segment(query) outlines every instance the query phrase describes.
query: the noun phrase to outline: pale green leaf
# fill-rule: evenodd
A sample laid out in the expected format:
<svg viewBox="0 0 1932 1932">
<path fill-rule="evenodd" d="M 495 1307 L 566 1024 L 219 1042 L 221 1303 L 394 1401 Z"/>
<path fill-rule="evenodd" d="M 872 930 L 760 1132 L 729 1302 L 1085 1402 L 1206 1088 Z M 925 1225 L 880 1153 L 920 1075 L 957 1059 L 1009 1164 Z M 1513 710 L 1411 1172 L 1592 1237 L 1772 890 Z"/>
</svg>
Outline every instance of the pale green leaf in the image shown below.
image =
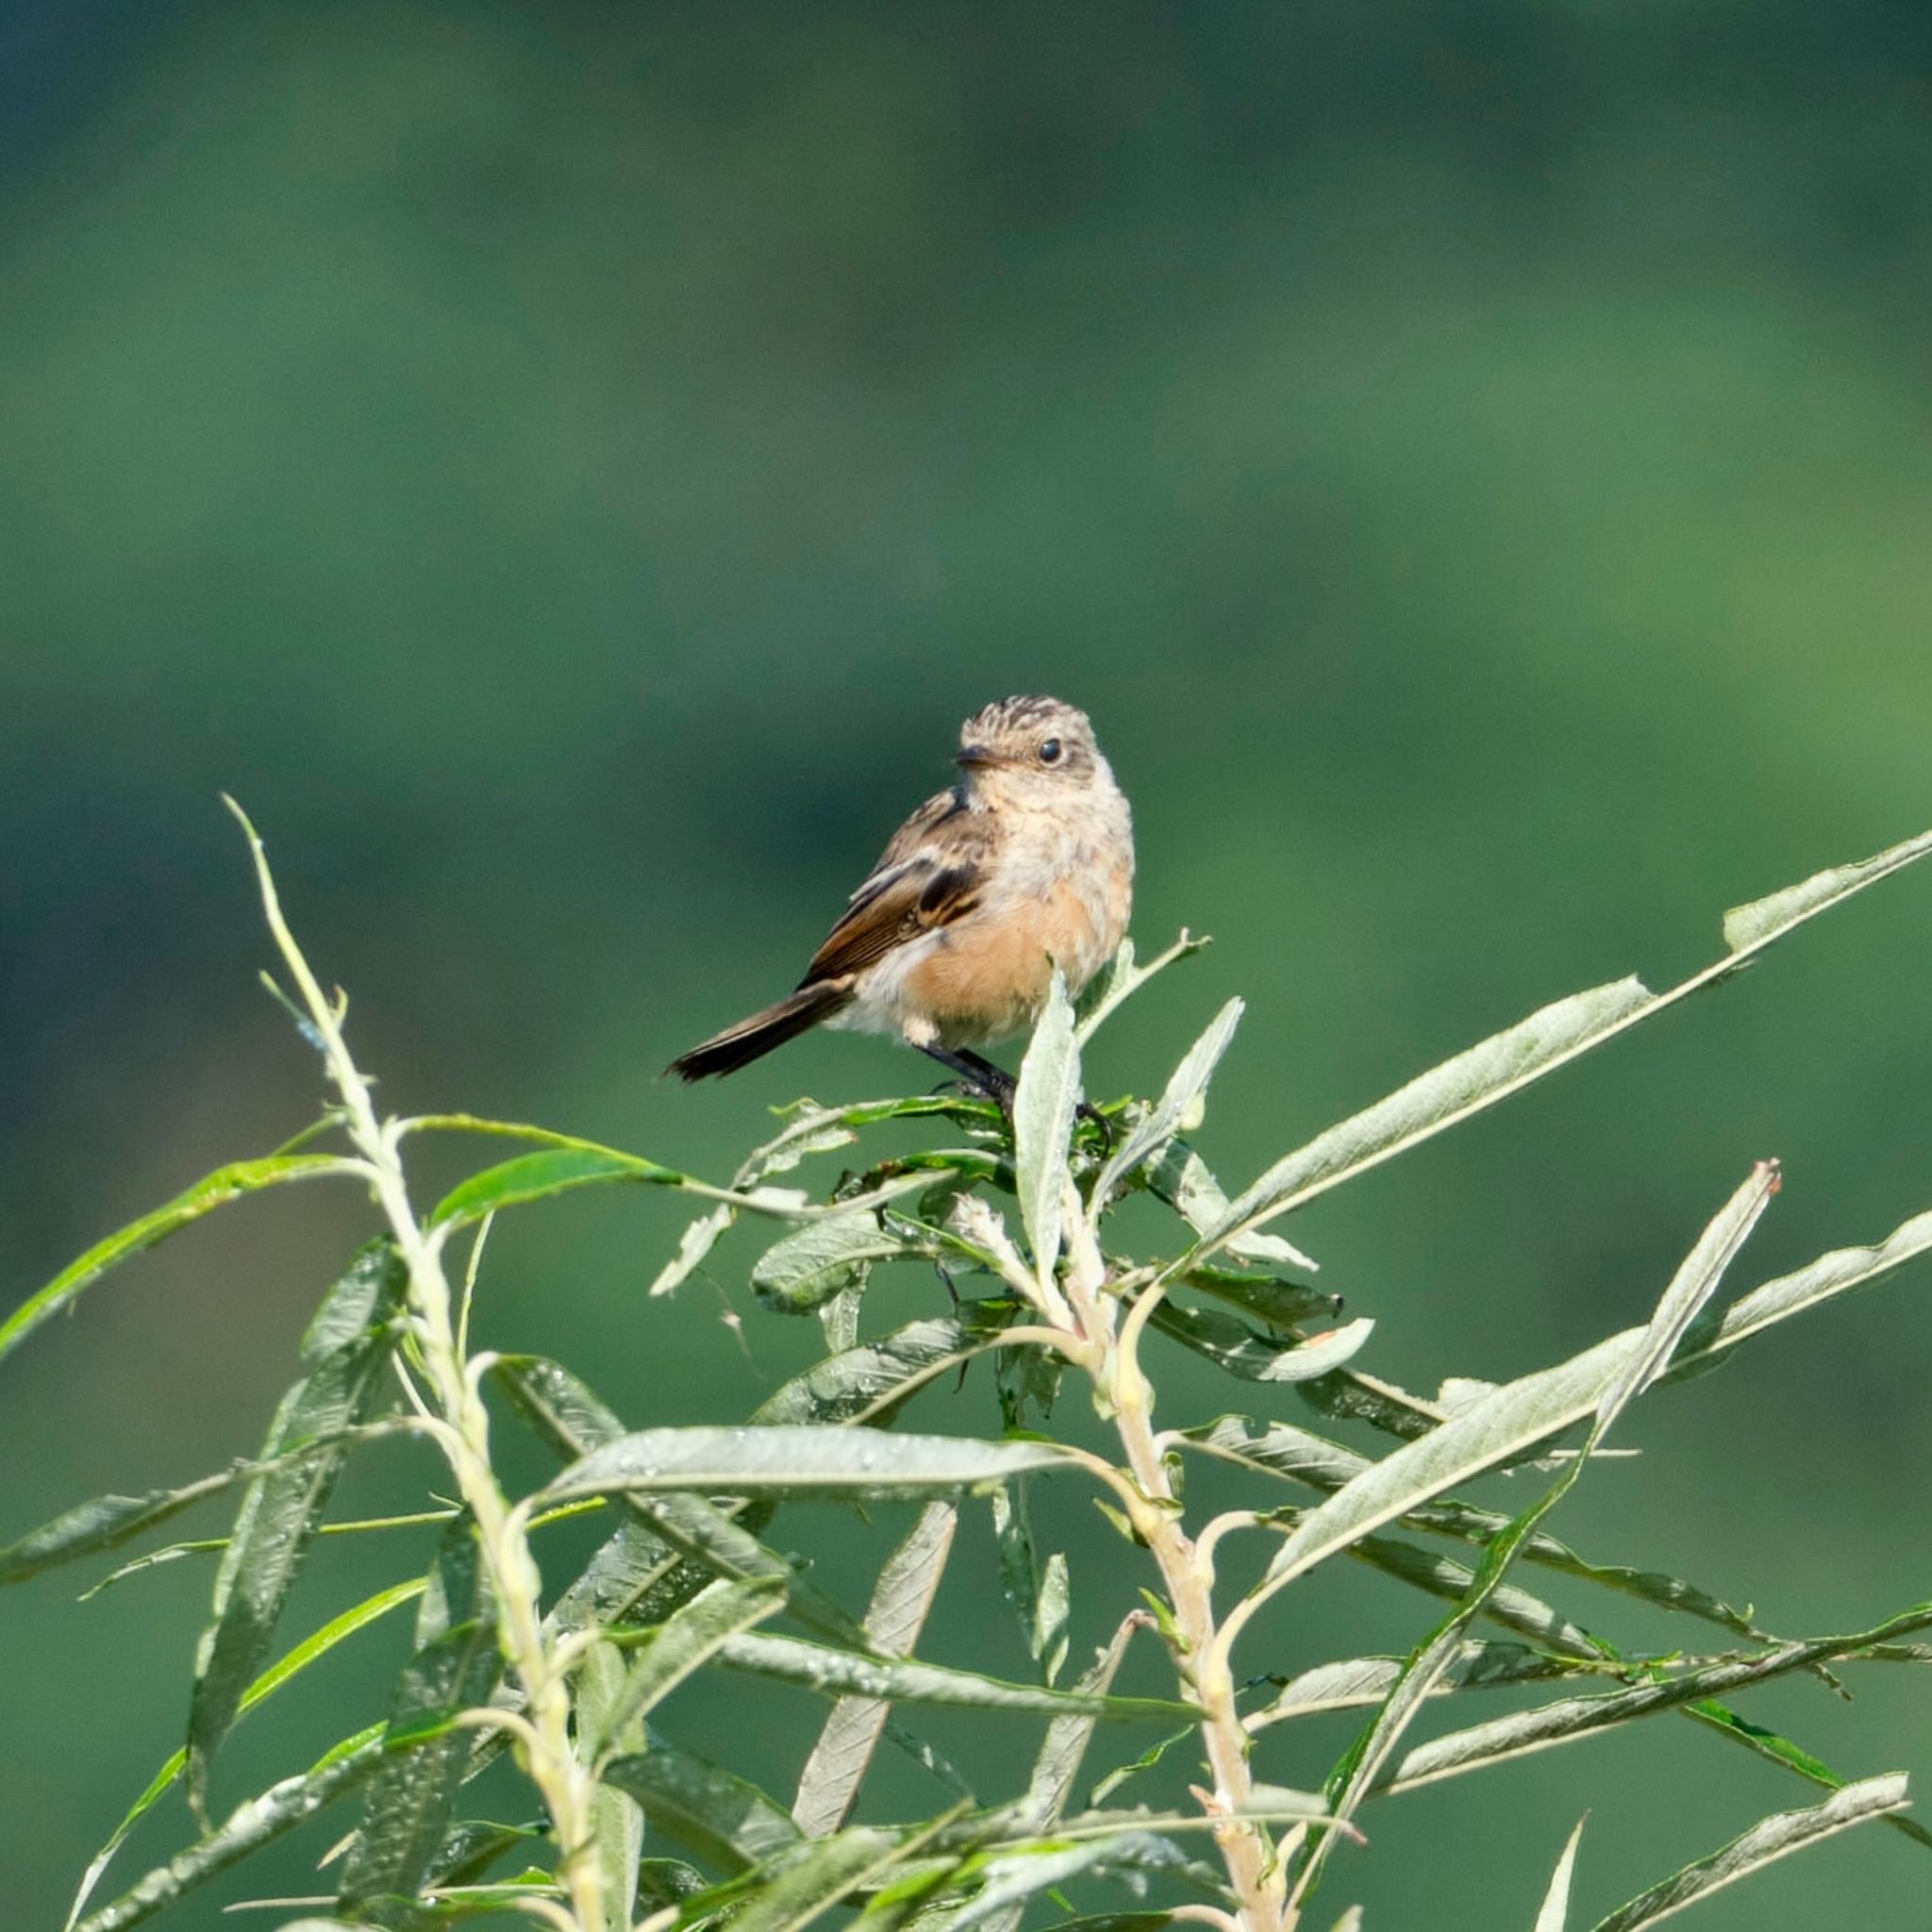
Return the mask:
<svg viewBox="0 0 1932 1932">
<path fill-rule="evenodd" d="M 881 1228 L 876 1210 L 861 1210 L 847 1214 L 836 1214 L 808 1224 L 781 1239 L 760 1257 L 751 1273 L 752 1287 L 765 1306 L 780 1313 L 810 1312 L 847 1290 L 862 1285 L 874 1263 L 904 1254 L 904 1244 Z"/>
<path fill-rule="evenodd" d="M 1574 1866 L 1585 1821 L 1580 1819 L 1567 1841 L 1554 1873 L 1535 1925 L 1534 1932 L 1566 1932 Z"/>
<path fill-rule="evenodd" d="M 825 1694 L 852 1694 L 906 1703 L 1091 1717 L 1119 1722 L 1188 1718 L 1195 1714 L 1190 1705 L 1158 1698 L 1119 1698 L 1019 1683 L 909 1658 L 867 1657 L 803 1641 L 761 1632 L 730 1638 L 719 1650 L 720 1661 L 734 1669 L 788 1682 Z"/>
<path fill-rule="evenodd" d="M 930 1608 L 953 1544 L 958 1520 L 957 1507 L 948 1502 L 928 1503 L 883 1566 L 864 1620 L 864 1631 L 876 1654 L 896 1658 L 910 1656 Z M 794 1821 L 806 1837 L 823 1838 L 837 1830 L 845 1818 L 868 1769 L 890 1711 L 890 1704 L 876 1697 L 844 1696 L 833 1705 L 802 1773 L 792 1809 Z"/>
<path fill-rule="evenodd" d="M 1640 1932 L 1772 1863 L 1854 1826 L 1897 1811 L 1909 1803 L 1906 1775 L 1895 1774 L 1869 1778 L 1844 1788 L 1815 1807 L 1769 1816 L 1711 1856 L 1690 1866 L 1601 1920 L 1593 1932 Z"/>
<path fill-rule="evenodd" d="M 1197 1109 L 1215 1069 L 1230 1042 L 1245 1005 L 1239 997 L 1228 1000 L 1175 1069 L 1158 1103 L 1131 1128 L 1106 1161 L 1091 1191 L 1093 1208 L 1103 1208 L 1120 1187 L 1144 1162 L 1159 1154 L 1179 1131 L 1193 1131 L 1192 1114 Z"/>
<path fill-rule="evenodd" d="M 1724 941 L 1735 954 L 1756 953 L 1811 917 L 1932 851 L 1932 831 L 1901 842 L 1867 859 L 1819 873 L 1797 884 L 1725 912 L 1724 922 Z"/>
<path fill-rule="evenodd" d="M 552 1503 L 582 1495 L 681 1491 L 873 1499 L 924 1496 L 957 1491 L 1067 1461 L 1062 1451 L 1049 1443 L 892 1434 L 874 1430 L 785 1424 L 655 1429 L 637 1432 L 592 1451 L 554 1480 L 543 1494 Z"/>
<path fill-rule="evenodd" d="M 1022 1217 L 1040 1279 L 1051 1278 L 1059 1251 L 1068 1150 L 1080 1088 L 1079 1052 L 1063 978 L 1056 969 L 1047 999 L 1023 1060 L 1013 1102 L 1016 1190 Z"/>
</svg>

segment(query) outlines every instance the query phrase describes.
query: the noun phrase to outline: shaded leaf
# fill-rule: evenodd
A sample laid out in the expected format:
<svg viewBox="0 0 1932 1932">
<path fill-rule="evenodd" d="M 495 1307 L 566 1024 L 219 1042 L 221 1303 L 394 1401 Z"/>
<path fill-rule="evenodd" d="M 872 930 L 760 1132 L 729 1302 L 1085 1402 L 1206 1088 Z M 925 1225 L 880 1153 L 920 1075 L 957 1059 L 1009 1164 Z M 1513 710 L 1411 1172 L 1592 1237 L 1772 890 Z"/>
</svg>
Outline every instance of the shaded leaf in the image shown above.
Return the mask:
<svg viewBox="0 0 1932 1932">
<path fill-rule="evenodd" d="M 920 1389 L 997 1342 L 998 1332 L 1016 1315 L 1013 1304 L 988 1300 L 962 1303 L 957 1314 L 913 1322 L 890 1334 L 830 1356 L 781 1386 L 754 1411 L 753 1422 L 762 1424 L 838 1424 L 881 1418 Z"/>
<path fill-rule="evenodd" d="M 739 1873 L 803 1840 L 790 1817 L 756 1786 L 692 1754 L 663 1743 L 647 1752 L 613 1757 L 604 1768 L 605 1781 L 625 1791 L 643 1807 L 647 1823 L 730 1873 Z"/>
<path fill-rule="evenodd" d="M 250 1480 L 215 1582 L 212 1619 L 198 1645 L 188 1736 L 190 1794 L 198 1811 L 205 1807 L 209 1764 L 246 1689 L 269 1650 L 274 1631 L 349 1449 L 343 1433 L 362 1419 L 378 1394 L 408 1285 L 408 1269 L 391 1242 L 380 1240 L 362 1249 L 326 1297 L 303 1343 L 309 1373 L 287 1391 L 271 1427 L 259 1460 L 275 1466 Z"/>
<path fill-rule="evenodd" d="M 596 1733 L 598 1755 L 612 1747 L 620 1731 L 643 1716 L 720 1652 L 730 1640 L 785 1607 L 785 1578 L 759 1576 L 714 1584 L 666 1620 L 650 1636 L 625 1672 Z"/>
<path fill-rule="evenodd" d="M 68 1306 L 89 1286 L 118 1262 L 160 1241 L 174 1232 L 231 1201 L 272 1186 L 336 1174 L 360 1174 L 358 1165 L 337 1156 L 291 1154 L 233 1163 L 213 1171 L 171 1201 L 91 1247 L 16 1308 L 0 1326 L 0 1357 L 4 1357 L 41 1324 Z"/>
<path fill-rule="evenodd" d="M 1176 1210 L 1199 1235 L 1225 1222 L 1231 1202 L 1227 1194 L 1196 1150 L 1176 1139 L 1146 1168 L 1145 1178 L 1149 1191 Z M 1315 1273 L 1319 1265 L 1283 1238 L 1257 1229 L 1234 1233 L 1223 1244 L 1228 1253 L 1241 1258 L 1278 1266 L 1285 1265 Z"/>
<path fill-rule="evenodd" d="M 1186 1308 L 1163 1300 L 1153 1312 L 1151 1325 L 1230 1374 L 1247 1380 L 1276 1383 L 1307 1381 L 1328 1373 L 1358 1352 L 1374 1330 L 1374 1320 L 1361 1318 L 1324 1334 L 1284 1341 L 1280 1336 L 1261 1333 L 1219 1311 Z"/>
<path fill-rule="evenodd" d="M 730 1921 L 734 1932 L 796 1932 L 853 1893 L 891 1870 L 904 1855 L 905 1834 L 874 1827 L 857 1827 L 821 1840 L 802 1857 L 787 1864 L 771 1881 L 758 1889 Z"/>
<path fill-rule="evenodd" d="M 487 1704 L 503 1672 L 494 1628 L 492 1598 L 470 1518 L 463 1515 L 446 1528 L 428 1577 L 416 1630 L 416 1649 L 393 1688 L 384 1740 L 385 1757 L 365 1792 L 362 1823 L 341 1880 L 338 1902 L 381 1924 L 385 1917 L 378 1902 L 387 1895 L 412 1896 L 428 1878 L 442 1847 L 475 1739 L 452 1724 L 458 1713 Z"/>
</svg>

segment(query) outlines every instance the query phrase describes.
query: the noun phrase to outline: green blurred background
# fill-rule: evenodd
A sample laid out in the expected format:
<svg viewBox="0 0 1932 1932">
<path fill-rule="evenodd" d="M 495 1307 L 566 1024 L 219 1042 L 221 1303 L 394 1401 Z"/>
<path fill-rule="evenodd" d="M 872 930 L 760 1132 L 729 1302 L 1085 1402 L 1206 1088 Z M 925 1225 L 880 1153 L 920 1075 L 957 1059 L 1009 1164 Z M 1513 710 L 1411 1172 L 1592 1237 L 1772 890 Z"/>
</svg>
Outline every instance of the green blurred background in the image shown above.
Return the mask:
<svg viewBox="0 0 1932 1932">
<path fill-rule="evenodd" d="M 320 1070 L 255 982 L 269 955 L 224 788 L 256 816 L 311 956 L 356 996 L 351 1035 L 389 1105 L 543 1120 L 722 1177 L 780 1102 L 924 1086 L 927 1070 L 878 1041 L 817 1037 L 724 1085 L 686 1091 L 656 1078 L 674 1051 L 783 989 L 905 808 L 941 782 L 959 717 L 1008 690 L 1050 690 L 1089 708 L 1138 810 L 1142 947 L 1190 924 L 1218 942 L 1148 992 L 1095 1051 L 1099 1091 L 1150 1088 L 1229 991 L 1252 1003 L 1201 1144 L 1232 1182 L 1342 1112 L 1552 996 L 1639 968 L 1658 986 L 1715 954 L 1720 908 L 1932 824 L 1926 613 L 1932 584 L 1932 14 L 1906 4 L 989 6 L 115 6 L 14 5 L 0 26 L 0 1231 L 8 1299 L 205 1169 L 272 1146 L 315 1112 Z M 1783 1156 L 1788 1186 L 1733 1278 L 1743 1286 L 1927 1206 L 1931 875 L 1908 874 L 1780 948 L 1759 970 L 1318 1207 L 1291 1230 L 1377 1331 L 1363 1363 L 1409 1385 L 1524 1372 L 1638 1318 L 1754 1157 Z M 1724 1374 L 1651 1399 L 1557 1525 L 1592 1555 L 1687 1573 L 1792 1634 L 1857 1627 L 1927 1595 L 1927 1278 L 1922 1270 L 1755 1347 Z M 310 1305 L 368 1220 L 348 1195 L 309 1189 L 233 1208 L 117 1274 L 0 1370 L 0 1538 L 93 1492 L 192 1477 L 257 1443 Z M 1527 1925 L 1564 1832 L 1590 1807 L 1577 1910 L 1594 1914 L 1807 1788 L 1685 1725 L 1559 1752 L 1386 1808 L 1329 1887 L 1377 1927 Z M 82 1863 L 180 1734 L 206 1559 L 152 1572 L 79 1608 L 64 1572 L 0 1602 L 0 1791 L 9 1924 L 54 1924 Z M 674 1202 L 627 1196 L 535 1208 L 495 1243 L 481 1334 L 577 1363 L 639 1424 L 739 1415 L 812 1354 L 816 1332 L 751 1305 L 741 1239 L 672 1305 L 642 1298 L 683 1218 Z M 1924 1924 L 1932 1861 L 1893 1833 L 1861 1832 L 1704 1907 L 1707 1927 Z M 1851 1707 L 1807 1683 L 1750 1702 L 1847 1774 L 1931 1767 L 1924 1688 L 1864 1671 Z M 365 1719 L 408 1639 L 399 1620 L 235 1739 L 225 1805 Z M 1255 1670 L 1416 1641 L 1427 1607 L 1352 1574 L 1312 1586 L 1257 1641 Z M 931 1653 L 1020 1673 L 974 1519 Z M 405 1540 L 326 1549 L 291 1608 L 291 1637 L 421 1558 Z M 795 1764 L 813 1713 L 732 1688 L 712 1724 L 747 1770 Z M 1074 1547 L 1083 1644 L 1123 1606 L 1124 1572 L 1071 1494 L 1041 1505 L 1048 1535 Z M 865 1532 L 829 1512 L 791 1532 L 855 1602 L 895 1519 Z M 208 1924 L 215 1898 L 309 1890 L 325 1825 L 176 1916 Z M 404 1504 L 433 1474 L 398 1450 L 346 1486 L 342 1511 Z M 1018 1776 L 1002 1732 L 938 1727 L 991 1792 Z M 1565 1606 L 1630 1641 L 1713 1643 L 1569 1590 Z M 1181 1364 L 1162 1416 L 1188 1422 L 1253 1396 Z M 1311 1782 L 1341 1728 L 1269 1757 L 1266 1776 Z M 118 1866 L 124 1883 L 186 1835 L 174 1805 Z M 978 1378 L 927 1425 L 991 1427 Z M 941 1291 L 906 1273 L 881 1305 L 903 1319 Z"/>
</svg>

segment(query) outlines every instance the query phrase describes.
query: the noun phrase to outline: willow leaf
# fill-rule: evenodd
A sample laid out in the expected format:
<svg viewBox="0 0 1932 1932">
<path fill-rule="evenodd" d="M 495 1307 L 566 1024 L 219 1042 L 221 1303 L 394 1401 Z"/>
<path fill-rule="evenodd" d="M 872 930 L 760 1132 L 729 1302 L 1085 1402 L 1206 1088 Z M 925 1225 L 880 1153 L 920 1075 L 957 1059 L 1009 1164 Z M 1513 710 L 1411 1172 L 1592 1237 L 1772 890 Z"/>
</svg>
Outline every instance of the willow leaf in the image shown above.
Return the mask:
<svg viewBox="0 0 1932 1932">
<path fill-rule="evenodd" d="M 232 1163 L 212 1172 L 167 1203 L 93 1245 L 13 1310 L 0 1327 L 0 1358 L 40 1324 L 67 1307 L 108 1270 L 227 1203 L 273 1186 L 336 1174 L 359 1174 L 357 1163 L 336 1156 L 291 1154 Z"/>
</svg>

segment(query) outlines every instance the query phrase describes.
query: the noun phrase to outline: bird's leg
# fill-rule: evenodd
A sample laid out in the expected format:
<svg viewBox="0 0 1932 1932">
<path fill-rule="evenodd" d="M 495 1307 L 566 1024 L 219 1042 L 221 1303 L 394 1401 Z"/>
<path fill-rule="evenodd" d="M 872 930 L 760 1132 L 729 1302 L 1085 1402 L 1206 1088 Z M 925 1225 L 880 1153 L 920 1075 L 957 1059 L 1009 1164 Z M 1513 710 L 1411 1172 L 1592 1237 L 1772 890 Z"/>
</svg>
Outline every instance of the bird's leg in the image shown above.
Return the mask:
<svg viewBox="0 0 1932 1932">
<path fill-rule="evenodd" d="M 957 1052 L 927 1043 L 919 1049 L 958 1074 L 968 1090 L 994 1102 L 1010 1122 L 1017 1082 L 1014 1077 L 976 1054 L 962 1049 Z M 1076 1106 L 1076 1114 L 1093 1124 L 1100 1133 L 1104 1148 L 1110 1152 L 1113 1144 L 1112 1124 L 1097 1109 L 1083 1100 Z"/>
<path fill-rule="evenodd" d="M 993 1102 L 1009 1119 L 1016 1085 L 1014 1078 L 979 1056 L 966 1051 L 955 1052 L 935 1044 L 921 1044 L 919 1050 L 953 1072 L 970 1091 Z"/>
</svg>

